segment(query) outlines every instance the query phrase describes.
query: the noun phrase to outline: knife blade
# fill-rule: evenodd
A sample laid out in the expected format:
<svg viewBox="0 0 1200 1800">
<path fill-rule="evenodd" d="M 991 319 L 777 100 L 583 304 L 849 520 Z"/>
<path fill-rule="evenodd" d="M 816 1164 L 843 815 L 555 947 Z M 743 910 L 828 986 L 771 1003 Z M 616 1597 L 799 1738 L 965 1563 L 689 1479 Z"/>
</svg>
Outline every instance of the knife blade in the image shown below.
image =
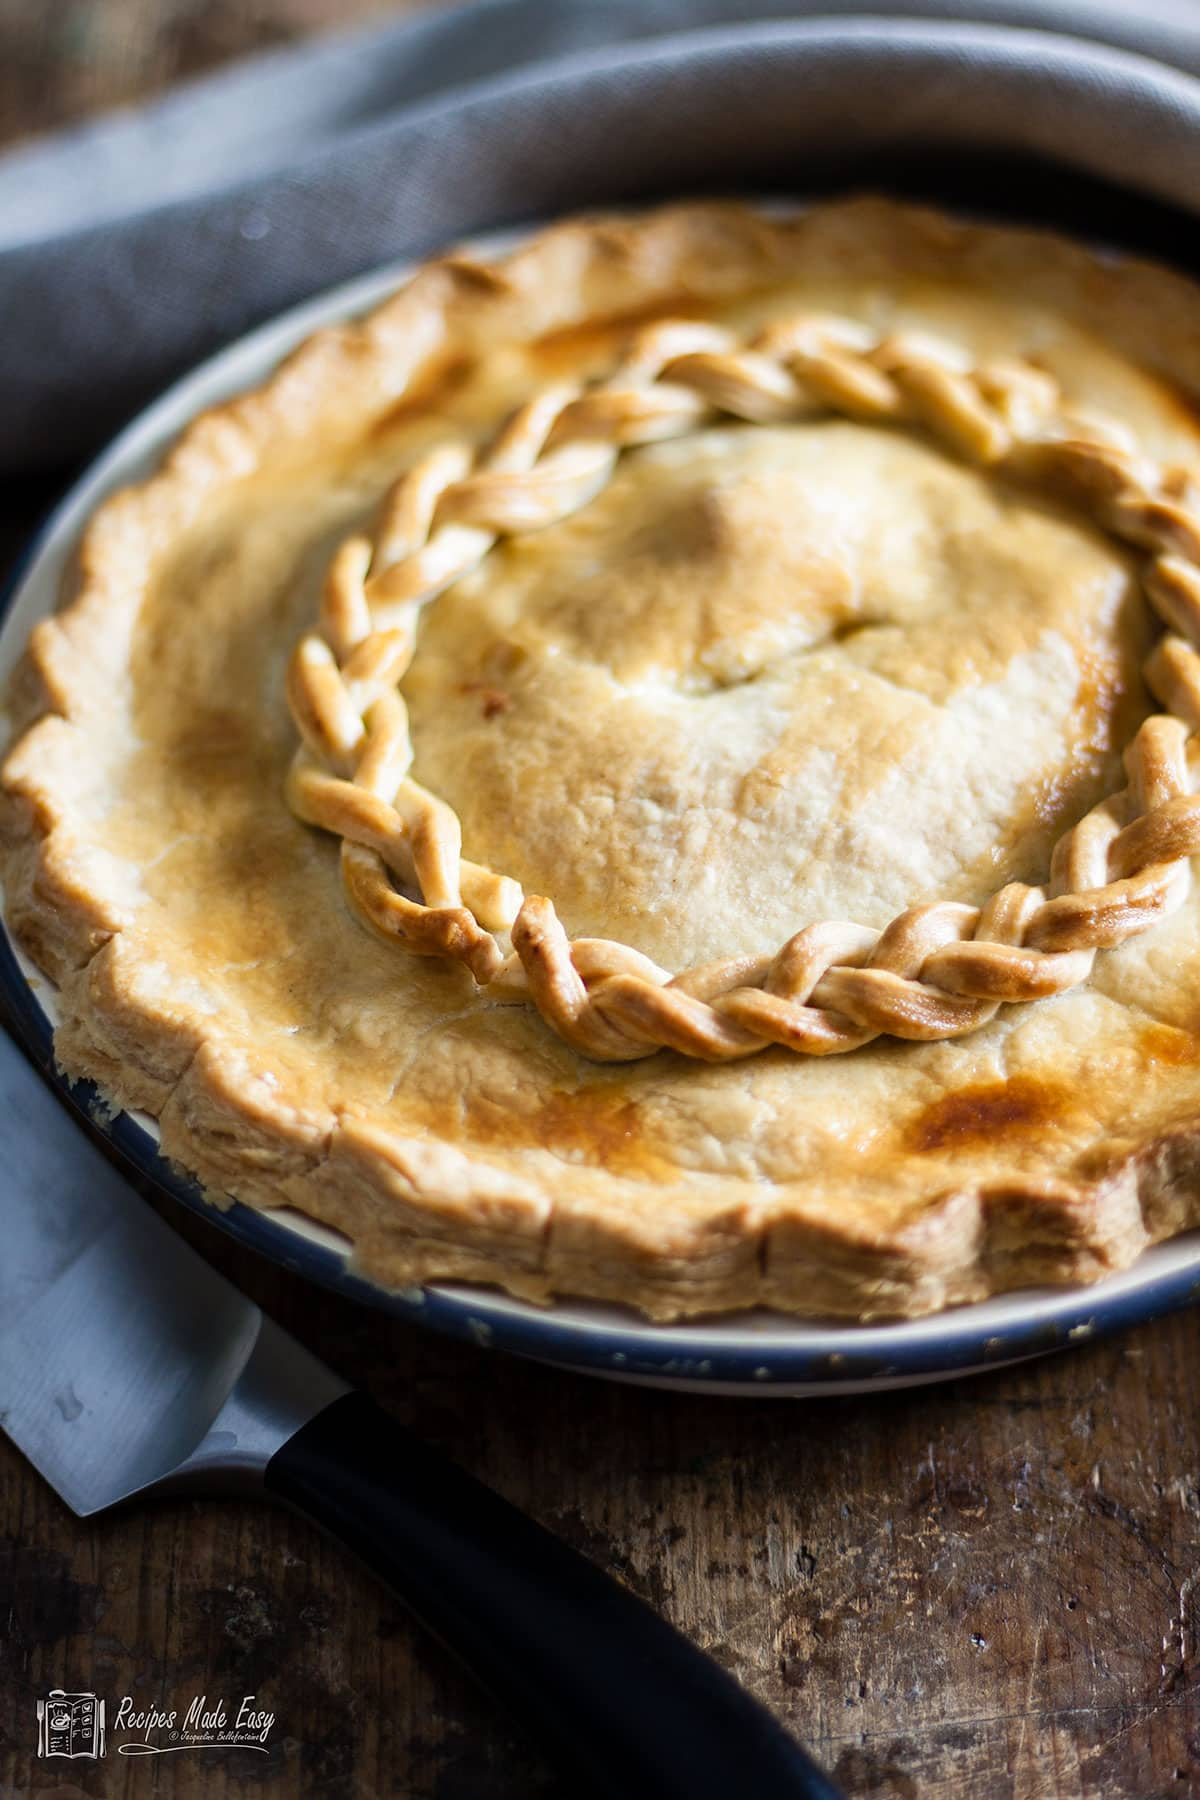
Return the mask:
<svg viewBox="0 0 1200 1800">
<path fill-rule="evenodd" d="M 214 1271 L 132 1191 L 117 1170 L 70 1124 L 56 1095 L 38 1078 L 9 1038 L 0 1033 L 0 1135 L 10 1173 L 0 1200 L 4 1250 L 0 1256 L 0 1426 L 74 1511 L 85 1516 L 171 1478 L 184 1479 L 210 1461 L 219 1480 L 222 1457 L 230 1458 L 229 1477 L 253 1474 L 284 1438 L 349 1387 L 294 1342 L 287 1346 L 296 1357 L 291 1412 L 276 1404 L 277 1441 L 233 1417 L 218 1419 L 253 1358 L 282 1357 L 281 1336 L 256 1306 Z"/>
<path fill-rule="evenodd" d="M 660 1800 L 719 1800 L 741 1792 L 762 1800 L 838 1800 L 838 1792 L 789 1734 L 721 1668 L 625 1588 L 389 1418 L 270 1320 L 176 1235 L 91 1143 L 8 1037 L 0 1030 L 0 1134 L 9 1174 L 0 1185 L 0 1427 L 75 1512 L 84 1516 L 132 1497 L 179 1489 L 257 1492 L 301 1510 L 359 1554 L 474 1673 L 533 1728 L 586 1792 L 607 1800 L 653 1793 Z"/>
</svg>

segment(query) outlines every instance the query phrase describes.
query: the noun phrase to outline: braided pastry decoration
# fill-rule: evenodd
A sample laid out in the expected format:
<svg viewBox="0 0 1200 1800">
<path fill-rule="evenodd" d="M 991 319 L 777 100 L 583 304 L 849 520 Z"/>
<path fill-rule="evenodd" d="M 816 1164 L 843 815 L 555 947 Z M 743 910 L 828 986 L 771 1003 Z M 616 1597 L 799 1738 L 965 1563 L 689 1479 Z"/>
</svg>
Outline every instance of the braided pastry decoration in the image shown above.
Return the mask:
<svg viewBox="0 0 1200 1800">
<path fill-rule="evenodd" d="M 1062 993 L 1087 979 L 1097 953 L 1147 929 L 1183 903 L 1200 840 L 1200 807 L 1188 763 L 1189 737 L 1200 725 L 1200 501 L 1187 471 L 1157 466 L 1119 425 L 1065 408 L 1053 379 L 1024 362 L 972 366 L 948 346 L 909 335 L 878 338 L 844 319 L 797 317 L 773 323 L 749 342 L 709 323 L 661 322 L 638 332 L 615 372 L 593 384 L 549 387 L 519 409 L 483 451 L 449 443 L 424 456 L 389 491 L 375 535 L 344 540 L 328 569 L 317 631 L 301 639 L 288 666 L 287 696 L 302 742 L 288 775 L 287 800 L 300 819 L 340 837 L 343 890 L 356 917 L 402 949 L 461 962 L 491 997 L 527 1001 L 580 1054 L 603 1061 L 637 1060 L 665 1047 L 710 1062 L 745 1057 L 773 1044 L 814 1056 L 852 1050 L 883 1034 L 925 1041 L 975 1032 L 1005 1005 Z M 414 781 L 407 711 L 397 685 L 413 657 L 420 609 L 482 561 L 499 538 L 553 524 L 585 505 L 609 479 L 623 450 L 692 432 L 722 415 L 755 423 L 794 422 L 828 414 L 921 430 L 974 464 L 1071 502 L 1113 536 L 1146 552 L 1142 585 L 1166 628 L 1146 663 L 1145 680 L 1165 711 L 1145 719 L 1125 753 L 1128 787 L 1102 801 L 1057 841 L 1046 886 L 1005 885 L 981 908 L 946 901 L 909 907 L 881 931 L 835 920 L 807 925 L 774 954 L 728 958 L 673 974 L 619 941 L 569 938 L 548 898 L 524 896 L 514 881 L 462 858 L 459 819 L 448 805 Z"/>
</svg>

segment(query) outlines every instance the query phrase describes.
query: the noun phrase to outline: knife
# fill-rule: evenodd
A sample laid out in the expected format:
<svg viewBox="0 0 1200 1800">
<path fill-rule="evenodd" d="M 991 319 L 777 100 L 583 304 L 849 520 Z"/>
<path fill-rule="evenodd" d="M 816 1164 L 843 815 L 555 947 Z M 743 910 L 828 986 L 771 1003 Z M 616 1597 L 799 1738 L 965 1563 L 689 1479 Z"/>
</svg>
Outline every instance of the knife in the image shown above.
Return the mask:
<svg viewBox="0 0 1200 1800">
<path fill-rule="evenodd" d="M 60 1100 L 0 1029 L 0 1135 L 7 1172 L 0 1198 L 0 1426 L 73 1511 L 82 1516 L 157 1493 L 219 1491 L 271 1498 L 299 1509 L 364 1559 L 418 1616 L 535 1734 L 585 1792 L 604 1800 L 654 1795 L 657 1800 L 839 1800 L 838 1791 L 776 1720 L 714 1662 L 630 1592 L 353 1390 L 206 1263 L 138 1196 L 68 1115 Z"/>
</svg>

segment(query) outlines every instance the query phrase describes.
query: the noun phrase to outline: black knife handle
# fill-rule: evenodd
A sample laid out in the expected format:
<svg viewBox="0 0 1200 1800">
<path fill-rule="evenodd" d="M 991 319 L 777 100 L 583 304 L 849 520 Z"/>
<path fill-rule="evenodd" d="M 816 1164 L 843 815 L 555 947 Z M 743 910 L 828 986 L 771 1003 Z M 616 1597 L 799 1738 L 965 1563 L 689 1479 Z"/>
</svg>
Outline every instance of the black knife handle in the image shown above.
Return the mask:
<svg viewBox="0 0 1200 1800">
<path fill-rule="evenodd" d="M 364 1394 L 351 1393 L 333 1402 L 286 1442 L 266 1467 L 266 1487 L 341 1539 L 386 1581 L 429 1629 L 526 1724 L 588 1792 L 605 1800 L 731 1800 L 840 1800 L 839 1793 L 783 1728 L 724 1671 L 643 1602 L 538 1524 L 386 1416 Z"/>
</svg>

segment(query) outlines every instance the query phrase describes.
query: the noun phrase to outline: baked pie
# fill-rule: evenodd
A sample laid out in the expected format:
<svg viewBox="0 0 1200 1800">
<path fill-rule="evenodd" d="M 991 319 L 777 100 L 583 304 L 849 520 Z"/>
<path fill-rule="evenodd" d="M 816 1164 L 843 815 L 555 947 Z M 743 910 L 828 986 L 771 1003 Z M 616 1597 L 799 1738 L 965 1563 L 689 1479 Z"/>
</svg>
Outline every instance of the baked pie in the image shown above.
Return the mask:
<svg viewBox="0 0 1200 1800">
<path fill-rule="evenodd" d="M 12 929 L 61 990 L 60 1062 L 160 1120 L 164 1149 L 220 1197 L 295 1208 L 344 1232 L 362 1272 L 388 1285 L 444 1277 L 494 1283 L 538 1301 L 569 1294 L 620 1300 L 661 1318 L 763 1305 L 815 1314 L 912 1315 L 1030 1282 L 1089 1281 L 1200 1219 L 1200 911 L 1188 860 L 1200 851 L 1200 415 L 1200 290 L 1172 272 L 1032 231 L 964 223 L 886 200 L 861 198 L 778 217 L 723 203 L 564 223 L 494 263 L 458 252 L 430 263 L 372 317 L 315 335 L 264 387 L 198 418 L 151 480 L 106 502 L 89 526 L 63 610 L 36 628 L 13 695 L 18 731 L 4 766 L 4 884 Z"/>
</svg>

